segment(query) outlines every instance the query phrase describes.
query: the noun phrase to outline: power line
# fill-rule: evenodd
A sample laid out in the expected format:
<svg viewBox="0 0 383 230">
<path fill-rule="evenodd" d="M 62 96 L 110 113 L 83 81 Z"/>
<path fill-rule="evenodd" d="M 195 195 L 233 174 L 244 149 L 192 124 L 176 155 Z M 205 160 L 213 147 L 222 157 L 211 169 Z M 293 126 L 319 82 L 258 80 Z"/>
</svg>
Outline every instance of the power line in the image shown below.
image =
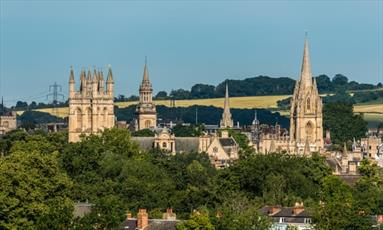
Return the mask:
<svg viewBox="0 0 383 230">
<path fill-rule="evenodd" d="M 52 102 L 53 108 L 52 106 L 52 111 L 54 114 L 57 113 L 57 109 L 58 99 L 59 97 L 63 99 L 61 100 L 64 100 L 64 95 L 60 92 L 62 92 L 62 88 L 61 85 L 60 85 L 55 82 L 54 83 L 54 84 L 49 86 L 49 92 L 51 92 L 46 95 L 48 100 L 50 96 L 51 98 L 52 96 Z"/>
</svg>

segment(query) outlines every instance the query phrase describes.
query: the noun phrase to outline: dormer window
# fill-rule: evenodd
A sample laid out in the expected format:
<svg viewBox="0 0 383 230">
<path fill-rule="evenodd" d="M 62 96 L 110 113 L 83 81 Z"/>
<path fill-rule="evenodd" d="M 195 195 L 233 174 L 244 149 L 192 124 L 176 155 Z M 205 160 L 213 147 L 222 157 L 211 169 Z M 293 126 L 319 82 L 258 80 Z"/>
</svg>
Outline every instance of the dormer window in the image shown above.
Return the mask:
<svg viewBox="0 0 383 230">
<path fill-rule="evenodd" d="M 309 224 L 313 223 L 312 222 L 311 218 L 304 218 L 304 223 Z"/>
</svg>

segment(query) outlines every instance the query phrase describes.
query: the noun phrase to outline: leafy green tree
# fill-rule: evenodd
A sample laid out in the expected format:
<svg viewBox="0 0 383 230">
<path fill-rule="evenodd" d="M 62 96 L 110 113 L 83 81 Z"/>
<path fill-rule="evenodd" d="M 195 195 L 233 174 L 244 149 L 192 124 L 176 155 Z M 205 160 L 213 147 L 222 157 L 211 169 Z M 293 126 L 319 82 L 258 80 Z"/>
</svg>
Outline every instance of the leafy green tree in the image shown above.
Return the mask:
<svg viewBox="0 0 383 230">
<path fill-rule="evenodd" d="M 334 176 L 329 176 L 324 180 L 323 187 L 321 193 L 321 202 L 319 206 L 316 211 L 315 216 L 316 229 L 345 229 L 349 222 L 352 215 L 352 209 L 351 211 L 353 201 L 351 188 L 342 181 L 338 177 Z"/>
<path fill-rule="evenodd" d="M 214 230 L 215 228 L 211 222 L 209 217 L 208 213 L 197 211 L 195 211 L 191 214 L 190 219 L 187 220 L 187 221 L 179 223 L 177 226 L 177 230 Z"/>
<path fill-rule="evenodd" d="M 6 157 L 0 158 L 0 228 L 5 229 L 12 229 L 16 228 L 29 229 L 67 229 L 72 220 L 73 210 L 73 202 L 69 197 L 72 186 L 71 180 L 60 170 L 57 158 L 57 153 L 51 154 L 42 154 L 37 151 L 25 152 L 17 150 Z"/>
<path fill-rule="evenodd" d="M 216 220 L 216 229 L 220 229 L 224 230 L 226 229 L 235 230 L 250 229 L 259 230 L 263 230 L 270 229 L 271 225 L 271 221 L 268 217 L 264 216 L 259 213 L 259 206 L 255 202 L 250 200 L 242 193 L 233 193 L 228 196 L 224 198 L 224 202 L 220 206 L 218 209 L 218 213 Z"/>
<path fill-rule="evenodd" d="M 143 130 L 134 131 L 132 134 L 132 136 L 143 137 L 154 137 L 155 135 L 154 131 L 153 131 L 149 129 L 141 129 Z"/>
<path fill-rule="evenodd" d="M 372 162 L 367 159 L 363 159 L 358 169 L 362 176 L 355 185 L 354 189 L 355 205 L 357 210 L 361 213 L 365 215 L 375 215 L 383 213 L 383 174 L 381 170 L 377 164 Z"/>
<path fill-rule="evenodd" d="M 164 100 L 168 98 L 167 92 L 165 91 L 160 91 L 156 94 L 155 99 L 158 100 Z"/>
<path fill-rule="evenodd" d="M 359 139 L 364 136 L 367 131 L 367 122 L 359 115 L 355 115 L 353 112 L 353 107 L 351 104 L 337 103 L 328 103 L 330 104 L 325 104 L 323 114 L 324 112 L 324 129 L 329 129 L 331 132 L 331 136 L 333 144 L 341 145 L 345 142 L 350 141 L 354 138 Z"/>
<path fill-rule="evenodd" d="M 189 125 L 184 125 L 178 124 L 172 128 L 172 130 L 173 134 L 177 137 L 197 137 L 201 135 L 204 128 L 202 124 L 194 125 L 195 124 Z"/>
</svg>

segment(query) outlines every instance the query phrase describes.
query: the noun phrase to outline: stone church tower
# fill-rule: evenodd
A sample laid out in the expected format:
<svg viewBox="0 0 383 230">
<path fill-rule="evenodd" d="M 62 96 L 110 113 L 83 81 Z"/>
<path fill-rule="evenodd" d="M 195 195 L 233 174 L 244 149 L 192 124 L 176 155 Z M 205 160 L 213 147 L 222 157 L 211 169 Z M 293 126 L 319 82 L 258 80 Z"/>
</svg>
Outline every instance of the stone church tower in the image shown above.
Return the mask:
<svg viewBox="0 0 383 230">
<path fill-rule="evenodd" d="M 322 101 L 319 95 L 315 78 L 312 77 L 309 55 L 309 51 L 307 39 L 305 41 L 302 65 L 300 78 L 296 83 L 293 96 L 292 98 L 290 114 L 290 140 L 294 146 L 295 150 L 293 151 L 299 154 L 309 154 L 314 151 L 320 151 L 323 147 L 323 137 L 322 114 Z"/>
<path fill-rule="evenodd" d="M 98 71 L 94 70 L 92 74 L 89 69 L 87 73 L 83 69 L 80 74 L 80 87 L 79 91 L 75 91 L 75 81 L 73 67 L 70 71 L 69 84 L 69 122 L 68 126 L 69 142 L 79 142 L 81 133 L 86 135 L 100 133 L 105 129 L 114 127 L 115 122 L 114 109 L 114 105 L 113 101 L 114 97 L 114 84 L 112 71 L 110 67 L 109 67 L 107 79 L 105 84 L 102 71 Z"/>
<path fill-rule="evenodd" d="M 221 121 L 220 122 L 220 128 L 233 128 L 233 121 L 231 115 L 229 103 L 229 99 L 228 86 L 226 82 L 226 87 L 224 103 L 224 108 Z"/>
<path fill-rule="evenodd" d="M 139 88 L 139 102 L 136 108 L 136 113 L 137 117 L 135 130 L 140 130 L 150 128 L 155 128 L 157 125 L 157 117 L 155 104 L 153 103 L 152 96 L 153 91 L 152 86 L 150 82 L 149 77 L 146 60 L 145 62 L 144 69 L 143 78 L 142 82 Z"/>
</svg>

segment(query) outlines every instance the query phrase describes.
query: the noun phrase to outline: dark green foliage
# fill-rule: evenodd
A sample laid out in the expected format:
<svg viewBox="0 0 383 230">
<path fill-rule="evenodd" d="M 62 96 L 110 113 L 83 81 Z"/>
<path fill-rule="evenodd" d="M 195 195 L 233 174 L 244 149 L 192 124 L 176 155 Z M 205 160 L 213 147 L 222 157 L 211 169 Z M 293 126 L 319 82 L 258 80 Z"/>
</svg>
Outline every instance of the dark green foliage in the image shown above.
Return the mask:
<svg viewBox="0 0 383 230">
<path fill-rule="evenodd" d="M 14 229 L 17 227 L 23 229 L 67 229 L 71 222 L 73 210 L 73 202 L 69 197 L 72 186 L 72 183 L 65 173 L 60 169 L 57 159 L 57 154 L 43 154 L 38 151 L 38 147 L 36 147 L 30 152 L 23 150 L 16 150 L 9 155 L 0 159 L 0 229 Z"/>
<path fill-rule="evenodd" d="M 182 89 L 176 89 L 178 90 L 173 90 L 171 91 L 169 96 L 171 96 L 169 97 L 176 100 L 183 99 L 189 99 L 191 98 L 191 94 L 190 91 Z"/>
<path fill-rule="evenodd" d="M 324 158 L 315 155 L 311 158 L 305 158 L 294 156 L 274 154 L 268 155 L 253 155 L 239 160 L 231 167 L 222 171 L 220 175 L 223 183 L 219 185 L 221 191 L 229 191 L 236 188 L 246 192 L 250 197 L 254 198 L 258 197 L 262 198 L 264 203 L 271 204 L 291 205 L 298 200 L 311 200 L 318 201 L 320 186 L 324 177 L 330 174 L 331 170 L 326 164 Z M 247 175 L 246 177 L 241 175 Z"/>
<path fill-rule="evenodd" d="M 265 230 L 270 229 L 271 225 L 271 220 L 267 217 L 260 214 L 259 210 L 261 207 L 257 203 L 252 200 L 249 200 L 245 194 L 241 193 L 232 193 L 227 196 L 222 203 L 217 209 L 219 214 L 214 220 L 217 230 L 227 230 L 225 229 L 235 230 L 250 229 Z"/>
<path fill-rule="evenodd" d="M 295 86 L 295 82 L 292 78 L 282 77 L 277 78 L 265 76 L 258 76 L 249 78 L 241 80 L 226 80 L 220 83 L 216 86 L 205 84 L 196 84 L 191 87 L 190 91 L 184 89 L 172 90 L 169 95 L 174 99 L 185 99 L 208 98 L 224 97 L 226 82 L 229 86 L 230 96 L 234 97 L 241 96 L 252 96 L 275 95 L 288 95 L 292 94 Z M 326 75 L 319 75 L 316 79 L 319 93 L 333 93 L 339 90 L 361 90 L 374 89 L 380 87 L 370 84 L 364 84 L 353 81 L 349 82 L 347 77 L 341 74 L 336 74 L 332 80 Z"/>
<path fill-rule="evenodd" d="M 331 138 L 333 143 L 337 145 L 343 146 L 343 143 L 349 141 L 353 140 L 353 138 L 359 139 L 364 136 L 367 131 L 367 122 L 359 115 L 355 115 L 353 112 L 353 107 L 351 104 L 337 103 L 328 103 L 330 104 L 325 104 L 323 112 L 324 122 L 324 129 L 329 129 L 331 132 Z"/>
<path fill-rule="evenodd" d="M 317 213 L 315 220 L 320 230 L 330 226 L 337 227 L 331 229 L 365 229 L 371 225 L 369 216 L 383 212 L 383 190 L 382 175 L 377 166 L 367 161 L 363 161 L 360 168 L 362 176 L 353 189 L 332 176 L 324 158 L 315 154 L 310 158 L 280 154 L 256 155 L 251 151 L 228 168 L 217 170 L 212 166 L 209 157 L 202 153 L 186 153 L 170 155 L 155 149 L 149 152 L 139 150 L 137 145 L 131 142 L 130 132 L 122 129 L 111 129 L 98 136 L 85 137 L 81 143 L 67 143 L 67 137 L 65 133 L 49 134 L 38 132 L 31 134 L 19 131 L 10 132 L 2 141 L 6 147 L 5 157 L 0 158 L 0 228 L 47 229 L 117 229 L 124 219 L 127 210 L 135 212 L 140 208 L 147 208 L 152 217 L 158 217 L 169 207 L 173 208 L 179 219 L 190 219 L 177 227 L 181 229 L 267 229 L 270 223 L 269 219 L 260 215 L 258 211 L 261 206 L 274 204 L 290 206 L 299 201 L 303 201 L 306 206 Z M 82 218 L 72 219 L 73 202 L 86 200 L 93 204 L 92 212 Z M 242 135 L 230 130 L 230 134 L 242 145 L 246 144 Z M 320 201 L 325 201 L 324 205 L 318 206 Z"/>
<path fill-rule="evenodd" d="M 150 130 L 151 129 L 141 129 L 143 130 L 134 131 L 132 134 L 132 136 L 143 137 L 153 137 L 155 136 L 155 132 Z"/>
<path fill-rule="evenodd" d="M 158 100 L 163 100 L 168 99 L 168 96 L 166 91 L 160 91 L 156 94 L 155 99 Z"/>
<path fill-rule="evenodd" d="M 158 117 L 163 120 L 170 120 L 177 121 L 194 124 L 196 119 L 196 107 L 198 111 L 198 122 L 205 124 L 219 124 L 222 115 L 223 109 L 211 106 L 202 106 L 179 107 L 172 108 L 165 106 L 159 105 L 156 106 Z M 282 127 L 289 128 L 289 119 L 281 115 L 277 112 L 272 112 L 268 110 L 264 109 L 257 109 L 257 116 L 261 123 L 265 124 L 274 125 L 277 121 Z M 254 109 L 231 109 L 231 111 L 234 121 L 239 121 L 240 125 L 247 125 L 251 124 L 254 118 Z M 118 120 L 132 121 L 134 117 L 135 106 L 133 105 L 128 107 L 114 110 Z"/>
<path fill-rule="evenodd" d="M 280 100 L 277 101 L 277 103 L 278 109 L 285 110 L 289 110 L 290 108 L 291 103 L 292 99 L 292 97 L 288 97 L 288 98 Z"/>
<path fill-rule="evenodd" d="M 198 99 L 199 98 L 213 98 L 215 95 L 215 86 L 211 85 L 199 84 L 195 84 L 191 89 L 191 97 L 194 98 Z"/>
<path fill-rule="evenodd" d="M 361 229 L 370 230 L 373 223 L 372 218 L 368 215 L 369 213 L 362 209 L 358 203 L 358 202 L 362 201 L 354 198 L 352 193 L 353 189 L 346 184 L 342 180 L 335 176 L 327 176 L 324 181 L 320 196 L 321 198 L 321 203 L 316 208 L 314 220 L 316 224 L 315 228 L 320 230 L 335 229 Z M 371 196 L 377 197 L 378 193 Z M 370 183 L 368 187 L 373 186 Z"/>
<path fill-rule="evenodd" d="M 22 115 L 18 116 L 18 122 L 20 122 L 22 127 L 23 124 L 31 123 L 33 124 L 52 123 L 57 122 L 61 122 L 65 121 L 63 119 L 52 115 L 48 113 L 36 111 L 25 111 Z"/>
<path fill-rule="evenodd" d="M 172 128 L 172 130 L 173 134 L 177 137 L 197 137 L 201 135 L 204 129 L 203 125 L 189 125 L 187 126 L 185 125 L 178 124 Z"/>
</svg>

